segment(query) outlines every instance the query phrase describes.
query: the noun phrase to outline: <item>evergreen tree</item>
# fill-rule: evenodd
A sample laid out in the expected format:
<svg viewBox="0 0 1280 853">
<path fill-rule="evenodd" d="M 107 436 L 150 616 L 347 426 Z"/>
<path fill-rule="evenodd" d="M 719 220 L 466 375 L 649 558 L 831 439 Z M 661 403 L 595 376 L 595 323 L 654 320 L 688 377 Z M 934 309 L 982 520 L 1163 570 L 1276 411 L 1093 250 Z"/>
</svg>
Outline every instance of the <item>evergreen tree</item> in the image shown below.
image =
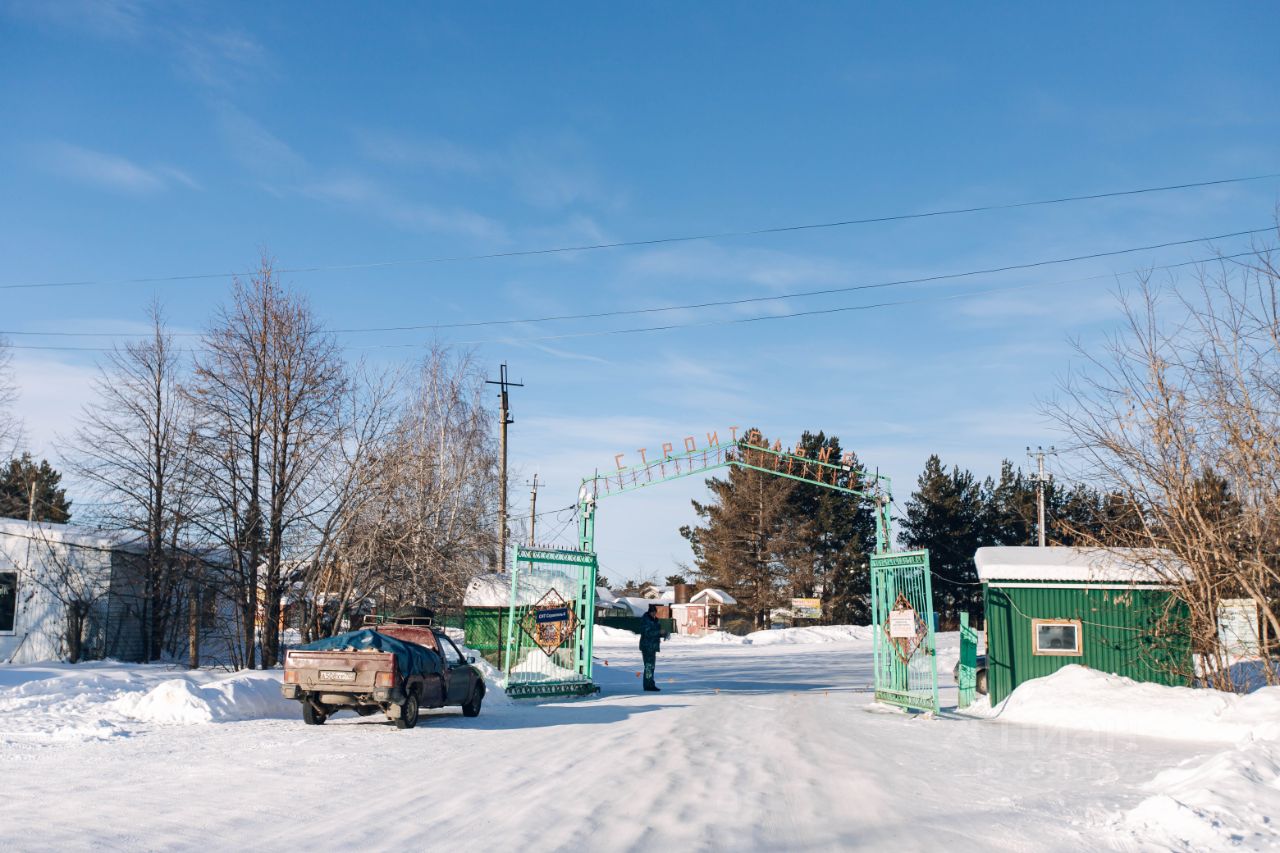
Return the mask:
<svg viewBox="0 0 1280 853">
<path fill-rule="evenodd" d="M 936 611 L 950 619 L 963 610 L 974 610 L 981 598 L 973 558 L 978 547 L 988 543 L 989 500 L 971 472 L 954 467 L 948 472 L 937 455 L 931 455 L 906 506 L 906 517 L 902 520 L 900 538 L 903 545 L 910 549 L 927 548 L 930 553 L 930 565 L 934 574 L 932 582 Z"/>
<path fill-rule="evenodd" d="M 712 493 L 712 501 L 705 503 L 693 501 L 693 506 L 702 526 L 681 528 L 680 533 L 689 541 L 695 557 L 696 574 L 700 581 L 727 590 L 739 603 L 741 610 L 757 628 L 767 627 L 771 609 L 782 606 L 790 597 L 793 570 L 801 551 L 808 521 L 798 516 L 791 498 L 798 484 L 793 480 L 743 467 L 731 466 L 725 478 L 711 477 L 705 482 Z"/>
<path fill-rule="evenodd" d="M 792 510 L 798 518 L 808 520 L 800 545 L 807 558 L 799 563 L 797 575 L 792 578 L 793 594 L 798 597 L 813 597 L 821 590 L 825 614 L 834 624 L 864 623 L 870 620 L 870 592 L 869 555 L 874 551 L 875 529 L 873 505 L 869 500 L 816 485 L 798 484 L 791 496 Z M 805 431 L 796 450 L 808 458 L 843 459 L 838 437 Z M 858 478 L 859 464 L 855 453 L 852 458 L 849 472 L 841 472 L 834 484 L 845 488 L 860 489 L 866 486 Z"/>
<path fill-rule="evenodd" d="M 29 453 L 25 453 L 19 458 L 11 459 L 7 467 L 0 469 L 0 517 L 26 519 L 30 517 L 33 521 L 64 523 L 70 519 L 71 502 L 67 500 L 64 489 L 59 488 L 61 474 L 50 466 L 47 460 L 41 460 L 37 466 Z"/>
</svg>

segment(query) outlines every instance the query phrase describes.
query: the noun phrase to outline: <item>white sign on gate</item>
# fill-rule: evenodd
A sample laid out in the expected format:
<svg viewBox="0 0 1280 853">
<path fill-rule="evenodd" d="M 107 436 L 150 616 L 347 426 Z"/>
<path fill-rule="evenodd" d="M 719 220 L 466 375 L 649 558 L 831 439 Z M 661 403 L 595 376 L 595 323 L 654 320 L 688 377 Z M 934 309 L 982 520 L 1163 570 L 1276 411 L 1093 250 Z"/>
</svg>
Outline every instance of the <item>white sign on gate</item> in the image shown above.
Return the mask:
<svg viewBox="0 0 1280 853">
<path fill-rule="evenodd" d="M 896 609 L 889 612 L 889 635 L 891 639 L 906 638 L 914 638 L 917 632 L 916 615 L 914 609 Z"/>
</svg>

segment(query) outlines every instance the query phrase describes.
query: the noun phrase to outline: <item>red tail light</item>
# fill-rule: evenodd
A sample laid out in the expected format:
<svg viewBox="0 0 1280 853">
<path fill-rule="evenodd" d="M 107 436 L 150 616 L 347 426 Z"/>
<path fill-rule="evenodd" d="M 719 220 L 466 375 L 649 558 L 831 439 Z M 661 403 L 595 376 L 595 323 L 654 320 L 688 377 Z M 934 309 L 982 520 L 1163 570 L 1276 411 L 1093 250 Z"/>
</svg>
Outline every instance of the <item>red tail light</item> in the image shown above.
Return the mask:
<svg viewBox="0 0 1280 853">
<path fill-rule="evenodd" d="M 283 683 L 288 684 L 294 684 L 298 683 L 298 674 L 296 670 L 285 669 L 283 677 Z"/>
<path fill-rule="evenodd" d="M 395 673 L 394 669 L 390 671 L 378 671 L 375 675 L 375 686 L 380 687 L 395 687 Z"/>
</svg>

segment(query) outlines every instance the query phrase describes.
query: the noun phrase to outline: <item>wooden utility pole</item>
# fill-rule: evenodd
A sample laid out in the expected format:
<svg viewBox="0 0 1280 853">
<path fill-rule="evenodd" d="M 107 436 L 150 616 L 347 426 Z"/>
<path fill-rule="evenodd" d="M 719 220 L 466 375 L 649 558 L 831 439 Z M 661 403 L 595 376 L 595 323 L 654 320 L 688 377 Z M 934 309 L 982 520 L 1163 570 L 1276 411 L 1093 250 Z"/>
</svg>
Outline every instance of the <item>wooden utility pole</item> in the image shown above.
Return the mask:
<svg viewBox="0 0 1280 853">
<path fill-rule="evenodd" d="M 501 458 L 499 523 L 500 545 L 500 569 L 505 573 L 507 565 L 507 548 L 508 536 L 507 515 L 508 425 L 514 422 L 510 415 L 508 392 L 508 387 L 523 387 L 522 383 L 509 382 L 507 378 L 507 364 L 503 362 L 500 368 L 500 380 L 486 380 L 486 384 L 500 385 L 500 450 Z"/>
<path fill-rule="evenodd" d="M 532 548 L 536 543 L 535 535 L 537 512 L 536 514 L 536 507 L 537 492 L 539 484 L 536 472 L 532 480 L 531 489 L 530 516 L 529 531 L 529 544 Z"/>
<path fill-rule="evenodd" d="M 1028 445 L 1027 450 L 1028 457 L 1037 460 L 1038 470 L 1031 476 L 1037 487 L 1038 533 L 1038 545 L 1042 548 L 1046 547 L 1045 491 L 1047 485 L 1052 479 L 1052 475 L 1046 475 L 1044 461 L 1046 455 L 1056 455 L 1056 449 L 1051 446 L 1047 451 L 1039 446 L 1034 453 Z"/>
</svg>

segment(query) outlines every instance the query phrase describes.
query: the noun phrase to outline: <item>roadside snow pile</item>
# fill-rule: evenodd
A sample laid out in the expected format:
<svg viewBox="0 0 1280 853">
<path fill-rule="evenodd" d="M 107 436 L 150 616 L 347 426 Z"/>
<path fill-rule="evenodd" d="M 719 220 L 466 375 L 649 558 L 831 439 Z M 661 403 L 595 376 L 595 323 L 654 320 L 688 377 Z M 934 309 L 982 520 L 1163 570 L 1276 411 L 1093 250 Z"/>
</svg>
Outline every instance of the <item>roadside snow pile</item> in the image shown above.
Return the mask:
<svg viewBox="0 0 1280 853">
<path fill-rule="evenodd" d="M 280 690 L 280 676 L 279 672 L 260 671 L 241 673 L 200 686 L 185 678 L 177 678 L 163 682 L 144 694 L 129 694 L 116 701 L 115 708 L 127 717 L 146 722 L 184 725 L 218 723 L 267 718 L 292 718 L 298 715 L 298 702 L 282 698 Z"/>
<path fill-rule="evenodd" d="M 1153 794 L 1122 817 L 1118 827 L 1122 834 L 1131 834 L 1133 841 L 1175 850 L 1196 851 L 1214 849 L 1270 850 L 1280 846 L 1280 780 L 1280 746 L 1268 743 L 1249 743 L 1238 748 L 1188 762 L 1159 774 L 1143 787 Z"/>
<path fill-rule="evenodd" d="M 681 637 L 680 639 L 695 643 L 707 645 L 745 645 L 751 642 L 744 637 L 732 634 L 722 631 L 714 631 L 706 634 L 700 637 Z"/>
<path fill-rule="evenodd" d="M 595 643 L 614 643 L 623 642 L 638 643 L 639 637 L 637 633 L 624 629 L 600 625 L 595 625 L 593 636 Z"/>
<path fill-rule="evenodd" d="M 1051 675 L 1023 683 L 997 708 L 975 712 L 1004 721 L 1114 734 L 1128 734 L 1184 740 L 1234 743 L 1249 738 L 1260 741 L 1280 741 L 1280 687 L 1265 687 L 1245 696 L 1212 690 L 1141 683 L 1125 677 L 1100 672 L 1072 664 Z"/>
<path fill-rule="evenodd" d="M 869 642 L 875 634 L 870 626 L 832 625 L 757 631 L 749 634 L 743 639 L 749 644 L 758 646 L 784 644 L 807 644 L 845 642 Z"/>
</svg>

